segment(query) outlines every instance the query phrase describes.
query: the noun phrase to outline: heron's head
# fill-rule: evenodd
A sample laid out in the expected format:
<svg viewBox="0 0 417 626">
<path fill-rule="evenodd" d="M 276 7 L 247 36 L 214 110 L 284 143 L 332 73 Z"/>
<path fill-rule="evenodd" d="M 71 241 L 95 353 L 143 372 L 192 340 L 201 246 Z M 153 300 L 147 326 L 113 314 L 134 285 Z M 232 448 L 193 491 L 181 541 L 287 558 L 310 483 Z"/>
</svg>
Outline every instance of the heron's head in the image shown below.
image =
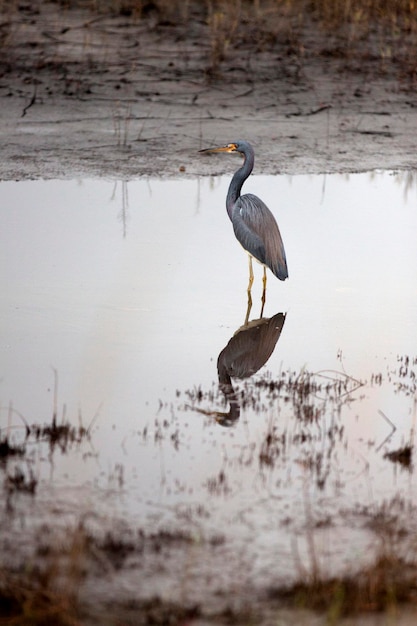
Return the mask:
<svg viewBox="0 0 417 626">
<path fill-rule="evenodd" d="M 221 147 L 209 148 L 200 150 L 199 152 L 204 153 L 214 153 L 227 152 L 225 153 L 239 152 L 238 148 L 239 144 L 238 142 L 234 143 L 230 143 L 226 145 Z"/>
<path fill-rule="evenodd" d="M 229 143 L 225 146 L 221 146 L 220 148 L 206 148 L 203 150 L 199 150 L 199 152 L 205 152 L 208 154 L 215 152 L 238 152 L 241 154 L 245 154 L 251 150 L 250 146 L 246 140 L 245 142 L 242 138 L 237 141 L 232 142 L 234 143 Z"/>
</svg>

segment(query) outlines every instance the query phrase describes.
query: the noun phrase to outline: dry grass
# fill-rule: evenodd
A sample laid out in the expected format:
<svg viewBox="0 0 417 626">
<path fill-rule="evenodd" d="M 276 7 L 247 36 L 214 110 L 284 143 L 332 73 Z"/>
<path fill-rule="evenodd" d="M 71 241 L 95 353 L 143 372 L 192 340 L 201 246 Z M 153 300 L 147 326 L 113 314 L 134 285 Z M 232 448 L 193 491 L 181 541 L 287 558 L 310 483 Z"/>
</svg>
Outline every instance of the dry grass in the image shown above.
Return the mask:
<svg viewBox="0 0 417 626">
<path fill-rule="evenodd" d="M 294 607 L 311 609 L 327 614 L 331 623 L 335 623 L 342 616 L 361 613 L 392 611 L 404 603 L 415 603 L 417 599 L 417 581 L 415 575 L 415 566 L 394 554 L 381 554 L 377 557 L 373 563 L 356 574 L 338 578 L 317 578 L 311 581 L 300 581 L 287 589 L 272 590 L 269 597 L 285 602 Z"/>
<path fill-rule="evenodd" d="M 54 541 L 41 546 L 34 564 L 27 563 L 25 569 L 16 572 L 0 569 L 0 625 L 39 626 L 52 623 L 58 626 L 78 626 L 85 623 L 102 623 L 103 614 L 97 622 L 96 608 L 83 606 L 79 600 L 79 589 L 93 561 L 106 571 L 118 571 L 133 554 L 141 554 L 145 548 L 157 554 L 163 548 L 188 549 L 196 539 L 184 532 L 161 531 L 147 535 L 141 530 L 124 534 L 107 533 L 100 538 L 93 535 L 81 523 L 66 533 L 66 540 Z M 270 586 L 267 604 L 314 610 L 326 615 L 329 624 L 336 624 L 343 616 L 371 612 L 395 612 L 402 603 L 417 603 L 417 581 L 416 577 L 417 555 L 412 541 L 405 557 L 402 543 L 403 535 L 400 524 L 388 510 L 373 512 L 369 523 L 379 538 L 374 560 L 357 572 L 339 577 L 329 578 L 320 568 L 314 556 L 314 565 L 309 572 L 303 570 L 297 582 L 287 588 Z M 146 600 L 133 598 L 127 606 L 124 601 L 106 609 L 106 625 L 120 623 L 120 615 L 135 617 L 133 622 L 127 619 L 126 623 L 164 623 L 181 624 L 188 619 L 205 616 L 199 605 L 171 604 L 156 597 Z M 232 613 L 228 617 L 235 623 L 248 623 L 247 617 Z M 223 615 L 210 615 L 213 622 L 220 621 Z"/>
<path fill-rule="evenodd" d="M 320 564 L 314 541 L 314 533 L 310 519 L 306 533 L 306 540 L 309 545 L 309 566 L 300 570 L 299 579 L 293 585 L 286 588 L 271 589 L 270 597 L 295 607 L 311 609 L 328 615 L 328 623 L 335 624 L 344 616 L 364 613 L 377 612 L 394 613 L 402 604 L 417 604 L 417 545 L 415 539 L 404 527 L 398 514 L 399 510 L 404 511 L 405 504 L 401 499 L 395 498 L 392 501 L 385 503 L 377 510 L 361 513 L 367 518 L 366 526 L 375 533 L 376 541 L 375 553 L 367 565 L 356 571 L 349 572 L 341 576 L 329 577 Z M 415 515 L 414 511 L 409 509 L 408 514 Z"/>
<path fill-rule="evenodd" d="M 56 626 L 79 626 L 99 623 L 108 626 L 118 624 L 184 624 L 187 619 L 197 617 L 200 612 L 199 606 L 172 603 L 161 600 L 156 596 L 147 600 L 133 599 L 127 603 L 123 600 L 110 608 L 83 605 L 79 597 L 79 589 L 94 564 L 103 572 L 118 571 L 132 554 L 140 555 L 145 549 L 158 554 L 164 549 L 186 548 L 195 542 L 195 537 L 187 532 L 162 530 L 147 535 L 141 530 L 136 531 L 120 528 L 119 532 L 109 531 L 100 537 L 91 533 L 82 521 L 72 529 L 67 529 L 63 536 L 52 538 L 53 533 L 48 534 L 49 539 L 38 546 L 33 559 L 16 572 L 6 568 L 0 569 L 0 625 L 17 626 L 40 626 L 52 624 Z M 221 539 L 213 538 L 210 545 L 216 545 Z"/>
<path fill-rule="evenodd" d="M 412 0 L 391 0 L 388 2 L 385 0 L 312 0 L 308 4 L 309 8 L 326 24 L 330 26 L 340 26 L 353 23 L 369 25 L 372 22 L 383 22 L 390 25 L 399 26 L 406 28 L 415 28 L 415 20 L 417 13 L 417 6 Z"/>
<path fill-rule="evenodd" d="M 137 19 L 152 18 L 156 23 L 180 26 L 192 20 L 200 19 L 208 24 L 212 37 L 222 48 L 221 53 L 227 48 L 227 44 L 236 34 L 239 29 L 251 27 L 259 32 L 267 30 L 273 31 L 279 21 L 286 15 L 299 22 L 306 16 L 311 16 L 332 32 L 335 28 L 345 28 L 354 25 L 371 29 L 377 24 L 386 26 L 395 31 L 417 31 L 417 4 L 412 0 L 334 0 L 105 0 L 101 2 L 94 0 L 57 0 L 64 9 L 85 9 L 94 13 L 120 15 Z M 4 15 L 27 11 L 27 6 L 13 0 L 9 2 L 0 2 L 0 12 Z M 35 7 L 30 10 L 35 15 L 39 8 Z M 48 3 L 40 0 L 37 7 Z"/>
<path fill-rule="evenodd" d="M 341 59 L 370 59 L 378 61 L 383 71 L 388 64 L 396 63 L 401 80 L 417 81 L 417 64 L 414 51 L 417 43 L 417 5 L 410 0 L 395 0 L 388 2 L 381 0 L 251 0 L 106 0 L 100 3 L 95 0 L 57 0 L 63 15 L 74 9 L 82 9 L 88 12 L 84 25 L 86 32 L 105 16 L 121 17 L 133 24 L 145 23 L 149 29 L 183 42 L 195 43 L 198 39 L 204 50 L 207 77 L 217 77 L 222 75 L 224 61 L 246 60 L 249 68 L 252 55 L 269 51 L 284 57 L 302 60 L 305 53 Z M 5 50 L 6 66 L 11 63 L 6 51 L 14 46 L 14 34 L 18 24 L 37 19 L 47 2 L 40 0 L 36 8 L 13 0 L 7 3 L 0 1 L 0 49 Z M 114 129 L 122 141 L 122 128 Z"/>
<path fill-rule="evenodd" d="M 70 533 L 67 546 L 47 546 L 47 558 L 39 559 L 39 564 L 27 564 L 24 571 L 12 571 L 5 569 L 0 570 L 0 604 L 2 608 L 0 614 L 0 624 L 24 626 L 39 626 L 47 624 L 53 624 L 57 626 L 77 626 L 81 624 L 77 617 L 78 607 L 78 590 L 83 573 L 82 566 L 85 550 L 85 535 L 79 527 L 76 532 Z"/>
</svg>

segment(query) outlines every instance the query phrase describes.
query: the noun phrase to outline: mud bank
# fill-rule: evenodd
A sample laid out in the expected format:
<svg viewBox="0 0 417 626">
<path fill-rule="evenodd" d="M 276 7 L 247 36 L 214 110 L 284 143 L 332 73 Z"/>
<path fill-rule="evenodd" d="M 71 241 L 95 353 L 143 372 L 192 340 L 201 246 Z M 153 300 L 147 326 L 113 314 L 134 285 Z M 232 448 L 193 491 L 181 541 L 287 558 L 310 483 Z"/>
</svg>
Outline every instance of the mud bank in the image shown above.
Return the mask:
<svg viewBox="0 0 417 626">
<path fill-rule="evenodd" d="M 224 172 L 218 162 L 196 156 L 198 148 L 243 137 L 253 142 L 257 153 L 256 173 L 308 173 L 361 171 L 375 169 L 412 169 L 416 163 L 417 112 L 413 81 L 405 73 L 401 57 L 381 57 L 379 38 L 357 42 L 341 54 L 341 42 L 321 31 L 317 24 L 307 22 L 296 31 L 287 17 L 276 27 L 274 45 L 259 49 L 251 37 L 228 48 L 226 57 L 213 68 L 213 46 L 206 24 L 198 19 L 181 27 L 128 17 L 95 16 L 88 12 L 72 11 L 41 3 L 36 10 L 24 5 L 10 18 L 7 42 L 1 51 L 0 112 L 2 131 L 2 159 L 0 165 L 0 179 L 9 179 L 96 176 L 124 179 L 141 176 L 197 176 Z"/>
</svg>

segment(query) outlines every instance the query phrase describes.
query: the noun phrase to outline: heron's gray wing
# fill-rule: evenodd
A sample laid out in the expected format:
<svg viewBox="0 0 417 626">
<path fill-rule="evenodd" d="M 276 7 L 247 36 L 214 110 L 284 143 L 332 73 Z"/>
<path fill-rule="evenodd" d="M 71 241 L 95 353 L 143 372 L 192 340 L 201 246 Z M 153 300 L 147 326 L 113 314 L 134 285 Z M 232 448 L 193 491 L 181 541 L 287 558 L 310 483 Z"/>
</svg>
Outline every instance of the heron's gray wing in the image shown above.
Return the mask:
<svg viewBox="0 0 417 626">
<path fill-rule="evenodd" d="M 263 239 L 258 233 L 259 228 L 254 228 L 254 219 L 255 215 L 250 219 L 251 209 L 246 195 L 238 199 L 233 209 L 232 220 L 235 235 L 242 247 L 246 250 L 261 263 L 266 264 L 266 251 Z"/>
<path fill-rule="evenodd" d="M 233 227 L 236 237 L 243 247 L 254 257 L 263 264 L 269 267 L 274 274 L 281 280 L 285 280 L 288 276 L 288 272 L 284 247 L 277 223 L 273 215 L 263 201 L 253 194 L 245 194 L 237 199 L 233 209 L 232 218 Z"/>
</svg>

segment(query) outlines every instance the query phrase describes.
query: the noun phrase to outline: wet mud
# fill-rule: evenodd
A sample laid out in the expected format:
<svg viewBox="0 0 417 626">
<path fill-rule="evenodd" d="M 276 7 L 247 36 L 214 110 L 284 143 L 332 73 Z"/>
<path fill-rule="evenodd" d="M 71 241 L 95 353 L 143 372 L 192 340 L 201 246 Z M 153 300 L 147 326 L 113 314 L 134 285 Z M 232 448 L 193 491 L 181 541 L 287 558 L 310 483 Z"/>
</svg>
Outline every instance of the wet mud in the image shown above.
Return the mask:
<svg viewBox="0 0 417 626">
<path fill-rule="evenodd" d="M 256 33 L 239 33 L 219 59 L 213 58 L 213 35 L 200 15 L 181 26 L 149 17 L 145 19 L 92 14 L 87 11 L 65 10 L 55 4 L 40 3 L 36 9 L 20 4 L 5 25 L 5 42 L 0 51 L 0 113 L 2 132 L 1 179 L 101 176 L 124 179 L 141 176 L 181 177 L 222 173 L 221 164 L 197 156 L 198 149 L 241 138 L 249 139 L 257 153 L 256 173 L 307 173 L 367 171 L 375 168 L 406 169 L 415 167 L 417 114 L 414 76 L 412 65 L 413 33 L 385 36 L 384 43 L 391 56 L 381 53 L 381 33 L 372 30 L 364 37 L 330 36 L 306 15 L 301 23 L 283 14 L 271 26 L 270 41 L 261 38 L 256 45 Z"/>
</svg>

